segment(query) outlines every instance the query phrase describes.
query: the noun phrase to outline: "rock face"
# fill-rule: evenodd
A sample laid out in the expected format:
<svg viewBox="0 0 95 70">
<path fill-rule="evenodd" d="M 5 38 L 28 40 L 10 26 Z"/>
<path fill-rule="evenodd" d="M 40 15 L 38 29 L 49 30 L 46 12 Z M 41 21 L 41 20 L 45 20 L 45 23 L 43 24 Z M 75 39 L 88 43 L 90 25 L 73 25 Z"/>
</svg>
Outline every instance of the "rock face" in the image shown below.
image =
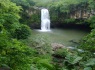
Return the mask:
<svg viewBox="0 0 95 70">
<path fill-rule="evenodd" d="M 58 43 L 51 43 L 52 49 L 54 51 L 58 50 L 56 49 L 67 48 L 63 45 Z"/>
<path fill-rule="evenodd" d="M 81 10 L 77 9 L 71 13 L 70 14 L 70 18 L 79 19 L 81 18 L 84 19 L 91 17 L 94 15 L 95 15 L 95 11 L 93 10 L 87 10 L 87 8 L 83 8 L 79 9 Z"/>
</svg>

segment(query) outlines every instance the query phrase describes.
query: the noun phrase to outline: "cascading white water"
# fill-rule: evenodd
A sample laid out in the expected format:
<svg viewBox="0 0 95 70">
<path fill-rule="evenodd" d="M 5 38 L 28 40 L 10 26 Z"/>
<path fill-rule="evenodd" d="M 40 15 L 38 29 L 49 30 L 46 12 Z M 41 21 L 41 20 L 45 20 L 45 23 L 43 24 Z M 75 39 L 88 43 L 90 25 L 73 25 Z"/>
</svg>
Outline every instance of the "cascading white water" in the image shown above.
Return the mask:
<svg viewBox="0 0 95 70">
<path fill-rule="evenodd" d="M 41 12 L 41 31 L 50 31 L 50 18 L 48 9 L 42 9 Z"/>
</svg>

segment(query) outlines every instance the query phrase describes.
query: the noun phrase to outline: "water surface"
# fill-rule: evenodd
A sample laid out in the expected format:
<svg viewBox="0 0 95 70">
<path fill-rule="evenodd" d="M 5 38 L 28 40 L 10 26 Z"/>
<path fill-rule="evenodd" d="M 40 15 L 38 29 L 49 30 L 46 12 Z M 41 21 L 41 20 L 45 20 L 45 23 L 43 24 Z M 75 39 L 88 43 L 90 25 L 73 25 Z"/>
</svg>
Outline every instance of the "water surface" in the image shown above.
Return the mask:
<svg viewBox="0 0 95 70">
<path fill-rule="evenodd" d="M 42 32 L 38 30 L 33 30 L 33 36 L 42 35 L 40 36 L 45 36 L 49 39 L 51 43 L 59 43 L 64 45 L 65 46 L 77 46 L 78 45 L 77 41 L 78 42 L 85 36 L 86 36 L 89 32 L 81 30 L 75 29 L 51 29 L 51 31 L 46 32 Z"/>
</svg>

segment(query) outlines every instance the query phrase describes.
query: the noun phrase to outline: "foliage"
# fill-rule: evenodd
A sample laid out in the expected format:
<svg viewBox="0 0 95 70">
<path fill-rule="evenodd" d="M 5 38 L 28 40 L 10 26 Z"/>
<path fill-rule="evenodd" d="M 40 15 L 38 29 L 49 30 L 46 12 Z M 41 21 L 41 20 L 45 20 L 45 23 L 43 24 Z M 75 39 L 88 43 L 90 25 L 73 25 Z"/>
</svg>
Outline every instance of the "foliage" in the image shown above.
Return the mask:
<svg viewBox="0 0 95 70">
<path fill-rule="evenodd" d="M 21 14 L 23 20 L 25 19 L 25 21 L 26 24 L 35 22 L 39 23 L 41 21 L 37 18 L 39 18 L 39 15 L 35 14 L 38 12 L 32 14 L 32 17 L 31 14 L 31 10 L 35 10 L 33 8 L 34 4 L 36 6 L 42 7 L 43 6 L 49 9 L 51 13 L 50 13 L 52 17 L 53 21 L 57 21 L 69 23 L 70 21 L 70 23 L 75 21 L 75 19 L 71 18 L 70 20 L 70 14 L 72 14 L 72 12 L 76 11 L 77 8 L 78 12 L 80 10 L 84 10 L 84 8 L 89 11 L 93 10 L 95 7 L 94 0 L 72 0 L 72 3 L 71 0 L 41 0 L 10 0 L 0 0 L 0 67 L 4 67 L 9 68 L 12 70 L 51 70 L 90 70 L 95 70 L 95 48 L 95 34 L 95 29 L 92 30 L 90 34 L 85 37 L 81 44 L 79 48 L 83 49 L 85 51 L 83 52 L 73 51 L 69 49 L 60 49 L 56 51 L 53 54 L 52 51 L 51 46 L 47 38 L 49 37 L 37 36 L 36 37 L 38 38 L 30 38 L 29 36 L 30 34 L 30 30 L 28 26 L 19 23 L 20 18 L 19 13 Z M 91 25 L 92 28 L 94 28 L 95 24 L 93 23 L 95 23 L 94 19 L 95 17 L 93 15 L 88 21 Z M 25 39 L 29 37 L 30 39 L 26 40 L 30 47 L 26 46 L 25 44 L 20 41 L 16 40 L 19 39 Z M 19 6 L 16 6 L 16 4 L 18 5 L 21 5 Z M 20 12 L 21 10 L 23 11 L 21 12 Z M 15 37 L 13 38 L 12 35 L 13 36 Z M 22 6 L 22 8 L 20 7 L 21 6 Z M 23 22 L 24 24 L 24 21 L 22 21 Z M 14 39 L 15 38 L 18 38 L 16 39 Z M 30 41 L 31 43 L 28 42 Z M 23 10 L 21 9 L 23 8 Z M 28 17 L 27 15 L 28 13 Z M 27 20 L 28 19 L 30 20 Z"/>
<path fill-rule="evenodd" d="M 33 50 L 20 42 L 15 39 L 10 39 L 6 34 L 4 30 L 4 33 L 0 33 L 0 67 L 6 67 L 6 66 L 10 68 L 12 70 L 19 70 L 20 69 L 21 70 L 26 69 L 24 70 L 29 70 L 31 65 L 31 61 L 32 63 L 31 59 L 33 55 L 34 57 L 33 53 L 34 55 L 34 50 Z"/>
<path fill-rule="evenodd" d="M 26 40 L 28 45 L 36 49 L 37 50 L 39 55 L 38 56 L 42 58 L 46 58 L 51 59 L 52 49 L 51 44 L 50 46 L 50 41 L 47 36 L 43 36 L 38 34 L 36 35 L 32 38 L 31 39 L 31 35 L 28 40 Z"/>
<path fill-rule="evenodd" d="M 49 9 L 50 13 L 51 22 L 54 23 L 56 22 L 59 23 L 57 22 L 62 23 L 70 23 L 72 22 L 79 23 L 79 21 L 76 22 L 75 19 L 84 19 L 83 14 L 85 11 L 86 13 L 89 12 L 89 13 L 88 15 L 92 13 L 93 13 L 95 6 L 94 2 L 95 2 L 94 0 L 71 0 L 73 1 L 67 0 L 10 0 L 20 6 L 22 6 L 23 10 L 22 9 L 22 13 L 20 13 L 20 15 L 22 18 L 21 17 L 20 22 L 34 27 L 34 25 L 38 25 L 34 28 L 38 28 L 39 25 L 36 24 L 40 24 L 40 12 L 39 14 L 40 10 L 38 9 L 44 8 L 42 7 Z M 77 15 L 80 14 L 80 17 Z M 88 16 L 87 16 L 88 18 L 87 19 L 90 17 Z M 79 12 L 80 11 L 82 12 Z"/>
<path fill-rule="evenodd" d="M 95 19 L 94 21 L 95 17 L 95 16 L 92 16 L 88 21 L 90 25 L 91 28 L 95 28 Z"/>
<path fill-rule="evenodd" d="M 84 38 L 82 42 L 81 43 L 80 47 L 85 50 L 87 51 L 91 51 L 89 52 L 94 53 L 95 47 L 95 29 L 94 29 L 90 31 L 92 32 L 85 37 Z"/>
<path fill-rule="evenodd" d="M 6 29 L 9 36 L 10 33 L 10 37 L 11 36 L 15 29 L 20 26 L 19 21 L 19 17 L 20 19 L 19 13 L 21 9 L 21 7 L 20 6 L 16 6 L 16 4 L 11 2 L 8 0 L 0 0 L 0 23 L 3 27 L 3 29 Z"/>
<path fill-rule="evenodd" d="M 95 58 L 91 58 L 87 61 L 86 66 L 94 66 L 95 64 Z"/>
<path fill-rule="evenodd" d="M 43 70 L 41 69 L 46 70 L 54 70 L 54 66 L 51 64 L 49 59 L 47 59 L 43 58 L 45 59 L 37 57 L 35 59 L 34 57 L 33 63 L 34 61 L 36 68 L 39 70 Z"/>
<path fill-rule="evenodd" d="M 79 62 L 79 61 L 83 58 L 76 55 L 67 55 L 66 58 L 67 62 L 69 62 L 71 64 L 75 64 Z"/>
<path fill-rule="evenodd" d="M 65 49 L 60 49 L 55 52 L 53 56 L 53 62 L 55 66 L 56 69 L 59 70 L 94 70 L 95 68 L 95 58 L 91 58 L 92 56 L 89 57 L 87 54 L 88 53 L 85 53 L 79 52 L 75 50 L 76 51 L 68 49 L 66 51 L 66 47 Z M 84 56 L 81 54 L 85 54 L 85 56 Z M 59 52 L 59 50 L 60 50 L 60 51 Z M 62 52 L 62 50 L 63 50 L 63 51 Z M 58 52 L 58 53 L 57 54 L 57 52 Z M 67 52 L 67 53 L 66 54 L 66 52 Z M 87 58 L 86 59 L 86 57 L 87 57 Z"/>
<path fill-rule="evenodd" d="M 27 25 L 23 25 L 23 23 L 20 27 L 15 30 L 13 35 L 14 37 L 15 38 L 20 39 L 24 39 L 29 38 L 27 37 L 31 34 L 31 30 Z"/>
<path fill-rule="evenodd" d="M 28 6 L 34 5 L 35 4 L 33 0 L 10 0 L 13 2 L 18 4 L 16 5 Z"/>
<path fill-rule="evenodd" d="M 21 7 L 17 6 L 16 5 L 16 4 L 11 2 L 8 0 L 0 0 L 0 69 L 1 67 L 10 68 L 12 70 L 29 70 L 31 66 L 31 59 L 33 55 L 34 57 L 33 53 L 34 55 L 34 50 L 33 50 L 24 44 L 15 39 L 12 38 L 11 35 L 15 30 L 17 28 L 20 26 L 19 19 L 20 18 L 19 14 Z M 23 25 L 23 26 L 28 28 L 27 26 Z"/>
<path fill-rule="evenodd" d="M 84 68 L 84 70 L 92 70 L 92 68 L 91 67 L 88 67 Z"/>
<path fill-rule="evenodd" d="M 71 18 L 72 19 L 66 19 L 64 20 L 66 24 L 67 23 L 71 23 L 75 22 L 75 19 Z"/>
<path fill-rule="evenodd" d="M 20 13 L 21 17 L 22 17 L 20 22 L 22 23 L 29 24 L 27 25 L 34 24 L 35 26 L 36 22 L 38 25 L 40 22 L 40 13 L 38 13 L 38 11 L 40 12 L 40 10 L 38 9 L 45 7 L 43 8 L 48 8 L 50 12 L 51 20 L 52 23 L 58 22 L 62 23 L 66 23 L 73 22 L 75 19 L 82 19 L 80 18 L 84 19 L 83 16 L 83 12 L 87 12 L 85 13 L 89 12 L 89 14 L 87 15 L 92 14 L 95 8 L 94 0 L 71 0 L 73 1 L 67 0 L 10 0 L 20 6 L 22 6 L 23 10 L 21 14 Z M 78 18 L 78 14 L 77 13 L 81 14 L 80 15 L 80 17 Z M 32 13 L 30 16 L 29 14 L 32 12 Z M 89 17 L 90 16 L 88 16 L 87 20 Z M 80 13 L 78 12 L 81 11 Z M 72 15 L 73 17 L 70 16 Z M 70 20 L 73 19 L 74 19 L 74 20 Z M 36 21 L 35 19 L 36 17 Z"/>
<path fill-rule="evenodd" d="M 95 36 L 95 30 L 94 25 L 95 27 L 95 21 L 94 20 L 95 16 L 92 16 L 87 22 L 89 23 L 91 28 L 93 29 L 91 31 L 87 36 L 86 35 L 80 43 L 80 46 L 77 48 L 80 48 L 84 50 L 85 51 L 81 54 L 79 55 L 85 58 L 83 58 L 84 62 L 85 60 L 88 61 L 84 64 L 85 66 L 84 70 L 94 70 L 95 68 L 95 63 L 94 65 L 95 57 L 95 50 L 94 52 L 95 48 L 95 39 L 94 34 Z"/>
<path fill-rule="evenodd" d="M 33 17 L 31 18 L 32 14 L 34 14 L 34 12 L 35 12 L 33 7 L 35 4 L 36 3 L 32 0 L 10 0 L 13 2 L 17 4 L 17 5 L 22 7 L 23 9 L 21 13 L 20 14 L 21 19 L 20 20 L 21 23 L 29 25 L 32 23 L 32 20 L 36 22 L 36 21 L 32 19 L 33 18 L 36 19 Z M 36 14 L 37 14 L 37 13 L 36 12 Z"/>
<path fill-rule="evenodd" d="M 79 65 L 81 60 L 82 60 L 82 57 L 77 54 L 75 51 L 72 51 L 73 50 L 67 49 L 66 47 L 65 49 L 60 49 L 60 51 L 59 50 L 54 53 L 55 55 L 54 55 L 54 60 L 56 59 L 56 61 L 53 62 L 55 63 L 60 67 L 58 67 L 59 69 L 58 70 L 64 69 L 63 70 L 66 69 L 66 70 L 72 70 L 72 69 L 75 69 L 76 70 L 76 69 L 81 69 L 77 67 L 81 67 L 81 65 Z M 60 53 L 59 52 L 60 52 Z M 58 61 L 59 60 L 59 61 Z"/>
<path fill-rule="evenodd" d="M 36 54 L 37 52 L 36 57 L 35 56 L 32 60 L 32 65 L 31 66 L 33 70 L 35 69 L 36 70 L 55 70 L 55 68 L 53 64 L 52 63 L 52 58 L 51 53 L 52 55 L 52 51 L 48 38 L 46 36 L 38 35 L 39 34 L 35 35 L 32 39 L 32 36 L 31 36 L 27 39 L 26 40 L 22 40 L 22 42 L 27 44 L 28 45 L 37 50 Z"/>
<path fill-rule="evenodd" d="M 89 14 L 94 13 L 91 11 L 94 11 L 95 7 L 95 2 L 94 4 L 95 1 L 93 0 L 71 0 L 73 1 L 67 0 L 47 0 L 49 1 L 45 0 L 43 1 L 41 0 L 34 0 L 35 4 L 35 6 L 42 7 L 43 8 L 44 7 L 49 9 L 51 16 L 50 14 L 51 18 L 51 20 L 54 24 L 55 20 L 56 22 L 65 23 L 64 20 L 67 19 L 65 20 L 72 18 L 70 19 L 82 19 L 80 18 L 84 19 L 83 16 L 83 12 L 89 12 Z M 79 13 L 80 15 L 80 17 L 78 18 L 77 16 L 79 15 L 74 15 L 78 13 Z M 72 14 L 73 17 L 71 17 Z M 81 11 L 80 13 L 78 12 Z M 68 21 L 69 23 L 69 20 Z"/>
<path fill-rule="evenodd" d="M 18 23 L 18 21 L 20 17 L 18 13 L 20 12 L 21 7 L 20 6 L 16 6 L 16 4 L 11 2 L 8 0 L 4 1 L 6 0 L 1 0 L 0 3 L 1 8 L 0 9 L 0 23 L 4 25 L 6 27 L 4 28 L 10 29 L 11 24 Z"/>
<path fill-rule="evenodd" d="M 64 58 L 66 57 L 66 54 L 67 56 L 70 52 L 69 53 L 68 49 L 59 49 L 55 52 L 53 53 L 57 55 L 58 55 Z"/>
</svg>

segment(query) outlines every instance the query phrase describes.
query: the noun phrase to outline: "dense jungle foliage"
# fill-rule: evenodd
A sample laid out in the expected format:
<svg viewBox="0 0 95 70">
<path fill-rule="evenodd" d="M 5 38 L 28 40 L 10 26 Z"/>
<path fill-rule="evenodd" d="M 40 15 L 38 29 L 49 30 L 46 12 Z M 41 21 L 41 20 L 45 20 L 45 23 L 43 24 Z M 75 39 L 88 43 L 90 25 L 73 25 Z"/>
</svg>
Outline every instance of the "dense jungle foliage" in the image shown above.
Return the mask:
<svg viewBox="0 0 95 70">
<path fill-rule="evenodd" d="M 95 9 L 95 0 L 53 0 L 0 0 L 0 69 L 3 69 L 8 70 L 6 69 L 13 70 L 95 70 Z M 82 50 L 81 52 L 76 49 L 75 50 L 71 50 L 66 48 L 64 49 L 60 49 L 53 51 L 50 44 L 48 40 L 48 38 L 40 36 L 39 37 L 30 39 L 29 35 L 33 33 L 30 32 L 32 32 L 29 26 L 31 26 L 32 29 L 34 27 L 32 26 L 39 28 L 40 18 L 40 9 L 44 7 L 47 8 L 48 8 L 50 12 L 52 25 L 56 23 L 60 24 L 60 23 L 64 24 L 66 23 L 71 24 L 69 23 L 82 24 L 89 24 L 92 29 L 90 33 L 81 40 L 80 44 L 77 48 Z M 31 43 L 31 44 L 29 43 L 30 41 Z M 31 45 L 32 47 L 29 46 Z"/>
<path fill-rule="evenodd" d="M 20 0 L 22 2 L 19 2 L 19 0 L 13 0 L 12 1 L 17 3 L 17 5 L 19 5 L 23 7 L 23 9 L 24 9 L 22 14 L 21 15 L 23 19 L 21 19 L 21 22 L 23 22 L 23 21 L 29 24 L 29 23 L 32 24 L 30 23 L 39 24 L 40 22 L 40 9 L 43 8 L 48 8 L 50 12 L 50 16 L 52 24 L 53 23 L 52 25 L 54 25 L 54 22 L 55 24 L 58 23 L 56 24 L 61 23 L 59 24 L 64 23 L 74 23 L 75 21 L 75 24 L 87 23 L 87 21 L 83 19 L 87 19 L 94 14 L 95 14 L 94 11 L 95 6 L 94 1 L 95 0 L 71 0 L 73 1 L 67 0 Z M 29 4 L 32 3 L 34 4 Z M 35 21 L 36 19 L 36 23 Z"/>
</svg>

